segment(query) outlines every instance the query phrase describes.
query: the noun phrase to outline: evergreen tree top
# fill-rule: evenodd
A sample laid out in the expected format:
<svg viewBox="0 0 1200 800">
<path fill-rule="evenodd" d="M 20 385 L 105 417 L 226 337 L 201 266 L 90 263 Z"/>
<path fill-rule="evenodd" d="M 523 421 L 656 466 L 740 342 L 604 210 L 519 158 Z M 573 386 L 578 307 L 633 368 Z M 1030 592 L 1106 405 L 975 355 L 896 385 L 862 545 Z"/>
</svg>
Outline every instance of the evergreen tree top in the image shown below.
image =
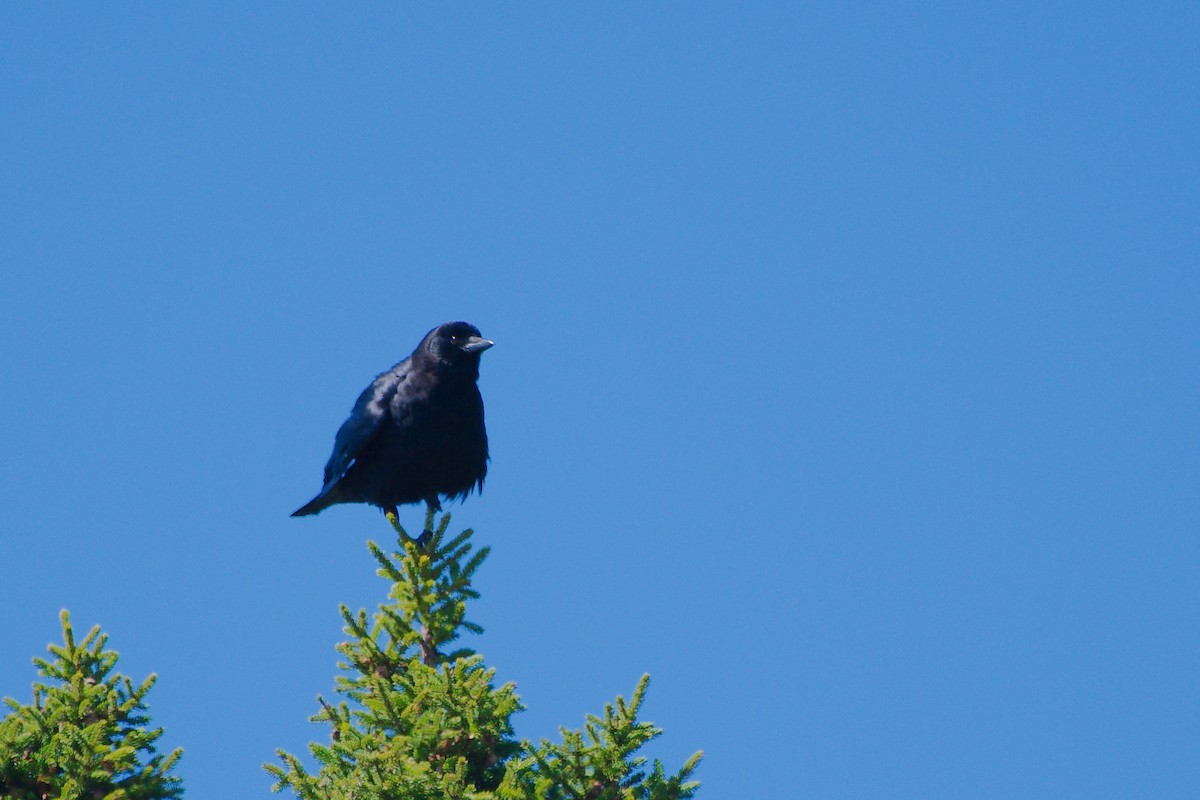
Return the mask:
<svg viewBox="0 0 1200 800">
<path fill-rule="evenodd" d="M 108 637 L 96 626 L 77 644 L 67 611 L 60 613 L 63 645 L 49 645 L 50 658 L 34 658 L 39 676 L 47 681 L 34 683 L 32 703 L 24 705 L 11 698 L 4 698 L 10 712 L 0 723 L 0 795 L 17 800 L 40 800 L 44 798 L 124 800 L 164 800 L 182 796 L 182 781 L 170 773 L 183 752 L 177 749 L 166 755 L 157 754 L 155 744 L 162 734 L 162 728 L 150 728 L 145 698 L 156 681 L 154 673 L 138 684 L 115 670 L 119 654 L 107 648 Z"/>
<path fill-rule="evenodd" d="M 512 716 L 523 708 L 512 683 L 495 686 L 495 674 L 470 647 L 448 648 L 465 633 L 482 634 L 482 628 L 466 619 L 468 602 L 479 598 L 470 581 L 487 556 L 488 548 L 474 549 L 470 528 L 448 539 L 449 513 L 437 519 L 431 511 L 425 527 L 434 533 L 424 545 L 415 544 L 399 527 L 397 546 L 389 553 L 372 541 L 367 544 L 378 565 L 377 574 L 391 583 L 387 598 L 369 620 L 366 612 L 341 608 L 347 640 L 337 647 L 343 658 L 336 691 L 344 698 L 335 706 L 318 697 L 322 709 L 312 719 L 330 727 L 330 743 L 309 745 L 318 769 L 312 774 L 296 756 L 279 750 L 282 765 L 265 766 L 276 779 L 275 790 L 291 789 L 302 800 L 416 800 L 450 798 L 510 800 L 677 800 L 693 796 L 699 784 L 689 780 L 702 755 L 697 753 L 671 775 L 658 760 L 648 769 L 638 751 L 662 731 L 637 717 L 645 696 L 649 676 L 642 677 L 628 702 L 619 697 L 598 716 L 589 716 L 583 730 L 561 730 L 562 743 L 517 741 L 513 735 Z"/>
</svg>

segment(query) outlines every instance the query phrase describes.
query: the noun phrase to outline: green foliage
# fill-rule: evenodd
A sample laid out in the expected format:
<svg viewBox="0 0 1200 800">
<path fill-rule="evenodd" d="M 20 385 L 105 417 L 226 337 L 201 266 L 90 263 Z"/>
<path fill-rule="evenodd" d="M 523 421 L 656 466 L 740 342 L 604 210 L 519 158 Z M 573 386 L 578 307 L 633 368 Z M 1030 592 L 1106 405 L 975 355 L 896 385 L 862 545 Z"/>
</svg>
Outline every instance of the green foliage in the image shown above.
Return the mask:
<svg viewBox="0 0 1200 800">
<path fill-rule="evenodd" d="M 348 640 L 338 647 L 343 657 L 337 690 L 344 698 L 335 708 L 321 700 L 322 711 L 313 719 L 331 725 L 331 744 L 309 746 L 321 770 L 310 775 L 296 756 L 280 751 L 284 767 L 266 766 L 277 779 L 275 789 L 291 788 L 303 800 L 350 800 L 490 797 L 503 776 L 504 762 L 517 751 L 509 718 L 521 707 L 511 684 L 494 687 L 494 673 L 468 648 L 444 652 L 464 631 L 480 632 L 479 626 L 465 619 L 466 600 L 478 597 L 469 580 L 488 554 L 487 548 L 472 552 L 470 529 L 446 541 L 449 518 L 446 514 L 425 546 L 419 547 L 400 531 L 398 550 L 389 555 L 373 542 L 368 545 L 379 566 L 377 573 L 392 583 L 388 599 L 369 622 L 366 612 L 341 608 Z"/>
<path fill-rule="evenodd" d="M 474 550 L 469 529 L 447 540 L 448 514 L 443 515 L 434 531 L 432 513 L 425 527 L 434 533 L 427 543 L 417 546 L 397 525 L 398 546 L 390 555 L 372 541 L 368 545 L 379 566 L 377 573 L 391 583 L 390 595 L 369 621 L 365 610 L 341 608 L 347 640 L 338 646 L 343 658 L 336 691 L 344 698 L 334 707 L 318 697 L 322 710 L 311 719 L 330 726 L 330 743 L 309 745 L 318 769 L 311 773 L 297 756 L 279 750 L 281 765 L 265 765 L 276 779 L 275 790 L 289 789 L 302 800 L 571 800 L 679 800 L 693 796 L 699 784 L 688 781 L 702 754 L 696 753 L 678 772 L 668 775 L 657 760 L 648 772 L 637 750 L 662 732 L 650 723 L 637 721 L 649 677 L 642 677 L 629 703 L 620 698 L 599 717 L 589 716 L 584 731 L 562 730 L 563 743 L 515 741 L 510 718 L 522 708 L 511 683 L 496 687 L 492 670 L 469 648 L 448 649 L 465 632 L 479 634 L 483 629 L 466 619 L 467 602 L 478 598 L 470 580 L 488 554 L 488 548 Z"/>
<path fill-rule="evenodd" d="M 66 610 L 60 614 L 64 645 L 50 645 L 51 659 L 34 658 L 39 675 L 53 683 L 36 683 L 30 706 L 5 697 L 10 712 L 0 723 L 0 796 L 17 800 L 42 800 L 47 797 L 65 800 L 145 800 L 182 797 L 181 780 L 169 774 L 183 752 L 178 749 L 165 756 L 156 753 L 155 744 L 163 730 L 150 728 L 144 699 L 157 679 L 153 674 L 138 685 L 114 670 L 119 654 L 106 648 L 107 638 L 96 626 L 77 645 Z"/>
<path fill-rule="evenodd" d="M 318 698 L 322 709 L 312 720 L 330 726 L 329 743 L 309 745 L 318 768 L 311 773 L 298 757 L 279 750 L 281 765 L 267 765 L 278 791 L 289 789 L 302 800 L 681 800 L 692 797 L 700 784 L 690 779 L 702 755 L 698 752 L 673 774 L 637 753 L 662 730 L 638 718 L 649 680 L 642 677 L 628 702 L 619 696 L 600 716 L 588 716 L 582 730 L 561 729 L 562 742 L 515 740 L 511 717 L 523 708 L 511 683 L 496 687 L 494 673 L 472 649 L 458 645 L 462 633 L 483 633 L 466 615 L 468 603 L 478 597 L 470 582 L 488 555 L 488 548 L 474 550 L 470 529 L 448 539 L 448 513 L 436 525 L 432 511 L 426 521 L 429 540 L 417 545 L 397 526 L 398 546 L 390 553 L 369 542 L 379 575 L 390 583 L 389 596 L 372 617 L 341 607 L 347 640 L 341 644 L 336 706 Z M 0 797 L 15 800 L 173 800 L 182 796 L 181 780 L 170 774 L 182 753 L 158 754 L 154 746 L 163 730 L 150 728 L 144 700 L 156 679 L 154 674 L 138 685 L 114 670 L 119 654 L 106 648 L 107 638 L 96 626 L 77 644 L 66 610 L 61 616 L 64 645 L 50 645 L 51 658 L 33 660 L 44 683 L 36 683 L 30 706 L 5 698 L 11 713 L 0 721 Z"/>
<path fill-rule="evenodd" d="M 618 696 L 615 706 L 606 704 L 603 717 L 588 715 L 584 730 L 560 729 L 562 744 L 543 739 L 536 748 L 524 743 L 524 754 L 510 763 L 499 796 L 505 800 L 570 800 L 578 797 L 593 800 L 680 800 L 693 797 L 700 783 L 688 780 L 700 761 L 702 752 L 694 753 L 677 773 L 668 776 L 661 762 L 656 759 L 648 775 L 642 768 L 647 759 L 635 755 L 639 749 L 663 732 L 651 723 L 636 720 L 649 682 L 649 675 L 642 675 L 629 702 Z"/>
</svg>

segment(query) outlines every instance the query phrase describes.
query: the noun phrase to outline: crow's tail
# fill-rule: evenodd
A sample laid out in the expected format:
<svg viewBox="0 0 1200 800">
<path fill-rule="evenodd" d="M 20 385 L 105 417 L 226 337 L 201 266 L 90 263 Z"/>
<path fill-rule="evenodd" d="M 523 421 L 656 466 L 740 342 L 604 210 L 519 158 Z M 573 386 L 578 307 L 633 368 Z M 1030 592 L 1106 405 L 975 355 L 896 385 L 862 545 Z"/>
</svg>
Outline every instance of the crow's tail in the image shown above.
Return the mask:
<svg viewBox="0 0 1200 800">
<path fill-rule="evenodd" d="M 323 491 L 306 504 L 292 513 L 291 517 L 298 517 L 316 514 L 333 504 Z"/>
</svg>

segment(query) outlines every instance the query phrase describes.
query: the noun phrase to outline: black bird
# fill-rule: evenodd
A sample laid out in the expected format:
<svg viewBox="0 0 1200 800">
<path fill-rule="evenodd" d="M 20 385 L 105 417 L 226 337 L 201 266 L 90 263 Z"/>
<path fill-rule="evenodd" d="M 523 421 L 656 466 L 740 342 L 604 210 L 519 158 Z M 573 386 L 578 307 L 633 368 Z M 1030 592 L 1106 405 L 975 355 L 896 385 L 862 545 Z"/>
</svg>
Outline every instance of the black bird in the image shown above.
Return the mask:
<svg viewBox="0 0 1200 800">
<path fill-rule="evenodd" d="M 430 331 L 409 357 L 380 375 L 362 392 L 349 416 L 336 434 L 333 450 L 324 471 L 324 484 L 320 493 L 291 516 L 313 515 L 332 505 L 342 503 L 366 503 L 381 507 L 396 526 L 396 506 L 425 501 L 430 513 L 440 509 L 439 496 L 449 499 L 463 498 L 476 488 L 481 490 L 487 469 L 488 450 L 483 403 L 477 384 L 481 353 L 494 345 L 474 326 L 462 321 L 445 323 Z"/>
</svg>

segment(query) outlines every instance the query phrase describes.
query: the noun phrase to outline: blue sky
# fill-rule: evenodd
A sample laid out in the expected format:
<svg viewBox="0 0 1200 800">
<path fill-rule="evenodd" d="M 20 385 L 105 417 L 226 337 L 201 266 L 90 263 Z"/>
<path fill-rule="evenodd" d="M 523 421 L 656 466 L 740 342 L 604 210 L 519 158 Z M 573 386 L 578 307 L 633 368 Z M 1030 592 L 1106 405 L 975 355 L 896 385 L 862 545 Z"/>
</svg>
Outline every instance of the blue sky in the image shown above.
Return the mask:
<svg viewBox="0 0 1200 800">
<path fill-rule="evenodd" d="M 667 730 L 651 751 L 671 765 L 704 748 L 701 797 L 1191 797 L 1200 778 L 1200 463 L 1198 302 L 1200 14 L 1194 4 L 844 4 L 364 5 L 353 8 L 245 4 L 8 7 L 0 33 L 0 346 L 4 457 L 0 462 L 0 693 L 28 700 L 33 658 L 57 635 L 56 612 L 66 606 L 80 628 L 102 623 L 131 675 L 160 674 L 149 702 L 192 798 L 267 796 L 270 780 L 258 765 L 326 733 L 305 720 L 333 684 L 339 603 L 372 608 L 385 594 L 363 542 L 389 533 L 369 507 L 339 507 L 307 520 L 287 515 L 315 492 L 334 432 L 363 386 L 443 320 L 470 319 L 499 344 L 482 359 L 492 459 L 486 490 L 453 511 L 494 553 L 478 578 L 477 647 L 526 702 L 517 733 L 550 737 L 652 673 L 646 716 Z"/>
</svg>

